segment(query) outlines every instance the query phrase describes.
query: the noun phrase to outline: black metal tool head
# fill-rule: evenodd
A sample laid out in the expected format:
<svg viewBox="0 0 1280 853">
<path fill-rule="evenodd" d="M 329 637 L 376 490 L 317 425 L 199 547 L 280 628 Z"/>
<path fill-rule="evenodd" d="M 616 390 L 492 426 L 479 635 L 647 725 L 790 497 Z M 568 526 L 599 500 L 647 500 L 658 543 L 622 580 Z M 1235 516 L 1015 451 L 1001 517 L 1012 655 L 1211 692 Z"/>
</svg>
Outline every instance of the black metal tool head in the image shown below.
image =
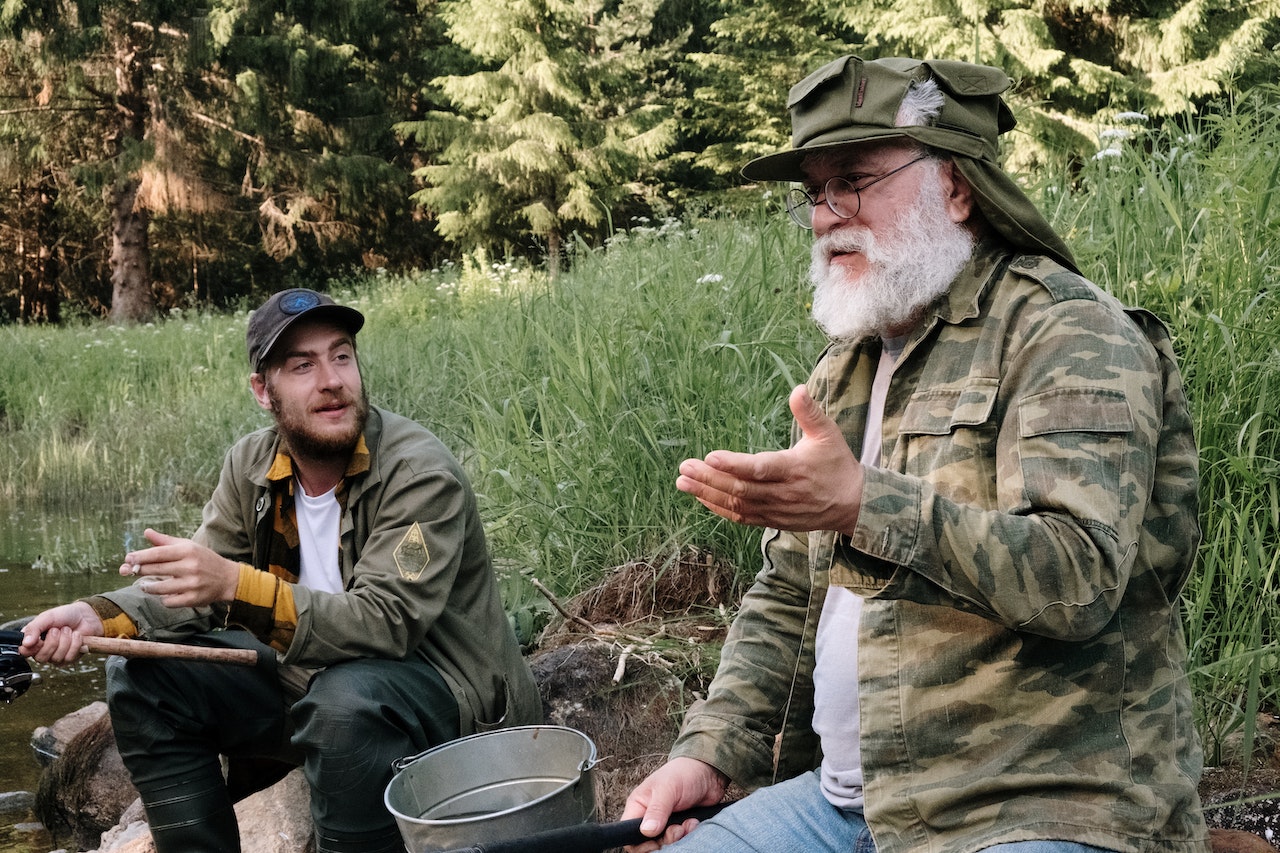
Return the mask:
<svg viewBox="0 0 1280 853">
<path fill-rule="evenodd" d="M 18 650 L 23 637 L 20 631 L 0 631 L 0 700 L 7 704 L 25 693 L 31 685 L 39 682 L 40 676 L 32 671 L 27 660 Z"/>
</svg>

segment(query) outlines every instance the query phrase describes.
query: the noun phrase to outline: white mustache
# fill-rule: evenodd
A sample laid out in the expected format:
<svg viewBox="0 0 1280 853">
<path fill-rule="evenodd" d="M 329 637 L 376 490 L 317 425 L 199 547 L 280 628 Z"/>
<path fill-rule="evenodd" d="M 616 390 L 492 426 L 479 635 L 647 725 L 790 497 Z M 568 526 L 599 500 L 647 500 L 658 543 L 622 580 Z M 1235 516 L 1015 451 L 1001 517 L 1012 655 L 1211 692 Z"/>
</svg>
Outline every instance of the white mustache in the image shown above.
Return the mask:
<svg viewBox="0 0 1280 853">
<path fill-rule="evenodd" d="M 829 261 L 834 255 L 855 252 L 866 254 L 875 251 L 875 238 L 866 229 L 858 227 L 837 229 L 829 232 L 816 239 L 813 247 L 815 255 L 825 261 Z"/>
</svg>

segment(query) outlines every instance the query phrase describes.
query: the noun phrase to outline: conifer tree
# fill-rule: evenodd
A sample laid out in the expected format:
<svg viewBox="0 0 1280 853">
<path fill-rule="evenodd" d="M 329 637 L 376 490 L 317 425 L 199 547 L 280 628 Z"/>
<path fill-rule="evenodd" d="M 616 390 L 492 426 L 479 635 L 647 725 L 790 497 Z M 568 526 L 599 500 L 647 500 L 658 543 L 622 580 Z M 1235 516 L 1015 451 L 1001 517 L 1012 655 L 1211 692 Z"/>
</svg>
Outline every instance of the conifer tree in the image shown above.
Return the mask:
<svg viewBox="0 0 1280 853">
<path fill-rule="evenodd" d="M 670 110 L 647 96 L 662 83 L 663 69 L 654 65 L 648 50 L 663 4 L 657 0 L 455 0 L 440 6 L 451 40 L 473 54 L 479 66 L 473 73 L 442 76 L 434 81 L 450 106 L 400 126 L 403 132 L 426 145 L 436 141 L 443 146 L 438 160 L 416 171 L 427 185 L 414 198 L 436 216 L 440 234 L 465 250 L 482 248 L 528 253 L 533 239 L 542 240 L 552 273 L 556 272 L 564 237 L 573 230 L 596 235 L 608 227 L 613 207 L 629 193 L 640 164 L 655 159 L 666 150 L 674 134 Z"/>
<path fill-rule="evenodd" d="M 225 84 L 215 98 L 230 105 L 224 140 L 243 195 L 254 202 L 265 251 L 278 261 L 364 263 L 367 267 L 406 261 L 427 237 L 425 229 L 415 228 L 409 197 L 414 153 L 401 145 L 392 129 L 394 122 L 412 113 L 420 80 L 451 68 L 442 62 L 443 28 L 428 0 L 307 0 L 295 3 L 242 3 L 235 0 L 214 0 L 209 13 L 210 46 Z"/>
<path fill-rule="evenodd" d="M 173 9 L 161 0 L 149 0 L 123 8 L 104 5 L 12 0 L 0 15 L 0 36 L 16 79 L 26 82 L 32 115 L 86 109 L 97 115 L 103 149 L 95 159 L 106 169 L 104 184 L 110 219 L 111 318 L 119 323 L 149 319 L 155 310 L 150 274 L 149 211 L 138 197 L 143 187 L 142 164 L 149 159 L 147 130 L 157 110 L 157 77 L 172 69 L 181 38 L 171 22 Z M 32 92 L 31 83 L 39 81 L 38 92 Z M 78 146 L 74 156 L 88 153 Z"/>
<path fill-rule="evenodd" d="M 1011 96 L 1024 128 L 1017 138 L 1029 163 L 1055 153 L 1082 157 L 1098 150 L 1098 133 L 1122 113 L 1139 113 L 1150 119 L 1178 116 L 1202 107 L 1209 99 L 1236 94 L 1274 71 L 1274 53 L 1280 46 L 1280 0 L 1178 0 L 1138 4 L 1120 0 L 872 0 L 841 9 L 838 21 L 861 28 L 876 55 L 900 54 L 968 60 L 1005 68 L 1017 82 Z"/>
<path fill-rule="evenodd" d="M 738 170 L 751 158 L 778 151 L 790 143 L 790 122 L 786 105 L 788 89 L 808 72 L 841 55 L 859 51 L 859 33 L 849 25 L 832 23 L 837 14 L 835 4 L 810 0 L 772 0 L 762 3 L 745 0 L 719 0 L 715 5 L 719 16 L 710 24 L 705 49 L 689 55 L 689 74 L 695 88 L 688 112 L 689 121 L 703 142 L 694 158 L 698 164 L 735 182 Z"/>
<path fill-rule="evenodd" d="M 153 317 L 158 301 L 175 304 L 179 279 L 196 296 L 202 267 L 223 278 L 221 301 L 233 301 L 256 283 L 275 288 L 287 274 L 327 278 L 335 265 L 411 263 L 429 230 L 416 220 L 408 200 L 413 155 L 392 133 L 392 121 L 411 113 L 418 81 L 448 68 L 434 63 L 444 34 L 428 0 L 304 0 L 292 3 L 212 0 L 197 13 L 164 0 L 53 3 L 48 0 L 11 0 L 0 12 L 0 51 L 6 59 L 5 89 L 19 106 L 0 118 L 0 141 L 22 147 L 25 140 L 43 139 L 44 163 L 27 162 L 23 179 L 30 188 L 43 172 L 76 177 L 83 198 L 106 197 L 111 219 L 110 297 L 101 299 L 117 322 Z M 44 132 L 68 114 L 86 118 L 75 135 Z M 35 207 L 25 204 L 26 229 L 34 237 Z M 5 156 L 0 167 L 18 168 L 20 158 Z"/>
</svg>

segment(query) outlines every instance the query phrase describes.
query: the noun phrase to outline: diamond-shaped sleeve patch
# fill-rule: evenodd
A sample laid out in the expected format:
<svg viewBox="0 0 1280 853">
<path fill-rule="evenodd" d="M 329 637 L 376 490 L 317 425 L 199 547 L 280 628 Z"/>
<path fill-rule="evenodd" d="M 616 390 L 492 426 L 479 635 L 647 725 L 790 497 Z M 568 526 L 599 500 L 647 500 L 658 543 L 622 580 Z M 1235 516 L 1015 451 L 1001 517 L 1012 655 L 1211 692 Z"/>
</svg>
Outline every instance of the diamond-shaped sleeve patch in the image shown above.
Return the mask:
<svg viewBox="0 0 1280 853">
<path fill-rule="evenodd" d="M 405 580 L 416 581 L 421 575 L 428 565 L 430 558 L 423 534 L 418 523 L 414 523 L 407 531 L 394 552 L 394 558 L 400 574 Z"/>
</svg>

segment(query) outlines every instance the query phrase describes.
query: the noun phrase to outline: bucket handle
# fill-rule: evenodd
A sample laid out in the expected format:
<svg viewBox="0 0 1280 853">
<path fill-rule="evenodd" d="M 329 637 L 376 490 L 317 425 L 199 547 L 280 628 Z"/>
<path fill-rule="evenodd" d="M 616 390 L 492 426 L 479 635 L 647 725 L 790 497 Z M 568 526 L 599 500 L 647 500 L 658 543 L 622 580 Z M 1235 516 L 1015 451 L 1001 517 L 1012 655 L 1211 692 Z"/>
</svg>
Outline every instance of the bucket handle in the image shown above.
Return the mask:
<svg viewBox="0 0 1280 853">
<path fill-rule="evenodd" d="M 407 767 L 433 750 L 429 749 L 412 756 L 403 757 L 392 760 L 391 765 L 394 774 L 399 774 Z"/>
</svg>

